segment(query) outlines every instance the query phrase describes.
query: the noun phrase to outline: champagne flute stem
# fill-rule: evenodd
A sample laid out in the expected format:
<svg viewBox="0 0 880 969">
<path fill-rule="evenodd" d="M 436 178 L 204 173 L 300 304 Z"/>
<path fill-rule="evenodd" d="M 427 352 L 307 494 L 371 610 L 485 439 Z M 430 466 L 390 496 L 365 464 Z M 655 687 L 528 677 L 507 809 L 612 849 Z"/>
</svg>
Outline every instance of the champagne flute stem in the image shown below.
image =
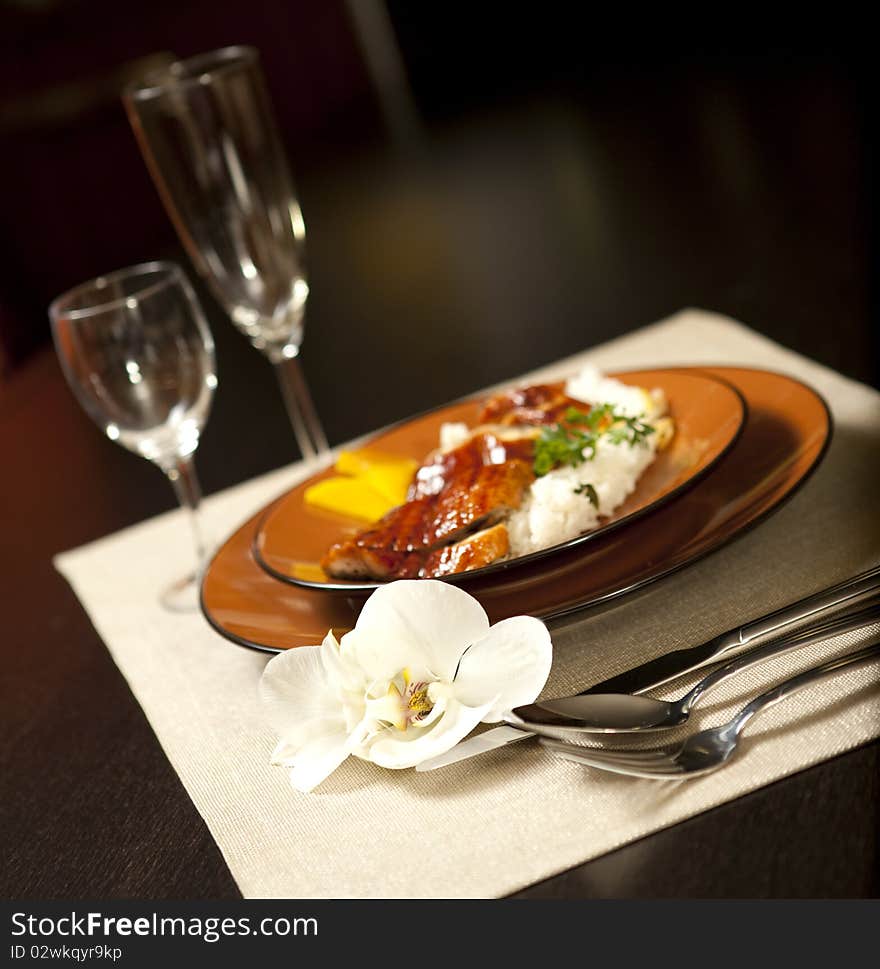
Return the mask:
<svg viewBox="0 0 880 969">
<path fill-rule="evenodd" d="M 166 474 L 174 489 L 181 507 L 186 510 L 192 532 L 196 558 L 196 575 L 200 576 L 207 560 L 207 547 L 201 527 L 198 512 L 201 499 L 201 491 L 191 455 L 180 459 L 166 469 Z"/>
<path fill-rule="evenodd" d="M 293 429 L 302 455 L 305 459 L 310 460 L 329 452 L 329 445 L 319 420 L 299 361 L 296 357 L 282 359 L 274 363 L 275 371 Z"/>
</svg>

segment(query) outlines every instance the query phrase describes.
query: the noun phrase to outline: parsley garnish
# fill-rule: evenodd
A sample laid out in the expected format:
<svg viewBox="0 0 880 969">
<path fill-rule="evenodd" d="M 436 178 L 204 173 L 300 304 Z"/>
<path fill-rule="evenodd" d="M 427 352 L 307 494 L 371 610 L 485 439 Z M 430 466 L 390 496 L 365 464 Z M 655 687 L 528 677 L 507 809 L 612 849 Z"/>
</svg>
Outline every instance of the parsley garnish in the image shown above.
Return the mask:
<svg viewBox="0 0 880 969">
<path fill-rule="evenodd" d="M 576 467 L 595 456 L 597 442 L 604 434 L 612 444 L 629 443 L 631 447 L 643 443 L 648 436 L 654 432 L 654 428 L 639 417 L 628 417 L 615 411 L 613 405 L 605 403 L 592 408 L 588 413 L 571 407 L 564 413 L 562 421 L 544 428 L 535 444 L 533 469 L 536 476 L 543 476 L 555 467 L 566 466 Z"/>
<path fill-rule="evenodd" d="M 594 508 L 598 509 L 598 496 L 593 485 L 589 483 L 581 483 L 574 489 L 574 493 L 580 495 L 585 495 Z"/>
</svg>

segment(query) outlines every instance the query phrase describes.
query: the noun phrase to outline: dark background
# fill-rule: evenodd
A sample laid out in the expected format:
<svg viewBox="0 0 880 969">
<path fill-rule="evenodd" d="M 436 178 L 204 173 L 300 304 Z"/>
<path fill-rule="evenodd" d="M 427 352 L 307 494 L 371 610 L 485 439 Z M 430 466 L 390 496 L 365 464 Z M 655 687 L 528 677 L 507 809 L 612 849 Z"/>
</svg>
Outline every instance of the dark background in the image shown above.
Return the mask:
<svg viewBox="0 0 880 969">
<path fill-rule="evenodd" d="M 403 135 L 387 122 L 349 10 L 340 0 L 263 0 L 122 5 L 101 0 L 4 0 L 0 5 L 0 192 L 0 340 L 7 371 L 19 365 L 49 337 L 45 306 L 62 289 L 110 269 L 167 254 L 184 260 L 137 150 L 118 97 L 122 83 L 155 54 L 189 55 L 229 43 L 252 43 L 260 49 L 309 227 L 310 289 L 305 363 L 333 442 L 369 429 L 350 408 L 338 407 L 336 387 L 387 398 L 374 416 L 381 423 L 441 402 L 431 394 L 430 366 L 454 366 L 461 394 L 523 370 L 519 361 L 548 362 L 692 304 L 725 312 L 823 362 L 876 386 L 879 379 L 871 284 L 873 106 L 864 25 L 827 11 L 814 22 L 738 7 L 736 14 L 611 13 L 601 5 L 409 3 L 392 0 L 387 10 L 410 85 L 414 117 Z M 211 304 L 224 367 L 260 367 Z M 418 359 L 427 342 L 431 360 Z"/>
</svg>

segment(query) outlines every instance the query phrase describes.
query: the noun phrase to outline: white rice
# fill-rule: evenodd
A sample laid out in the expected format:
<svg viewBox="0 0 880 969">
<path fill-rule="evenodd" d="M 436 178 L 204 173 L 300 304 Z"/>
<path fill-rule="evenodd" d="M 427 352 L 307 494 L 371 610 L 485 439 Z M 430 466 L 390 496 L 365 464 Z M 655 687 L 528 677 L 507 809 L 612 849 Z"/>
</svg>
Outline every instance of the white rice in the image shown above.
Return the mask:
<svg viewBox="0 0 880 969">
<path fill-rule="evenodd" d="M 603 375 L 594 367 L 587 366 L 575 376 L 567 381 L 565 390 L 568 395 L 591 404 L 613 403 L 617 411 L 628 417 L 643 417 L 647 419 L 658 417 L 666 412 L 667 404 L 664 393 L 658 389 L 649 391 L 643 388 L 630 386 Z"/>
<path fill-rule="evenodd" d="M 601 518 L 610 515 L 633 491 L 640 476 L 655 457 L 656 448 L 651 435 L 643 442 L 631 447 L 628 443 L 614 444 L 600 437 L 594 458 L 577 467 L 563 467 L 552 471 L 534 481 L 520 508 L 511 514 L 507 522 L 511 556 L 519 556 L 563 542 L 596 528 Z M 599 507 L 594 507 L 586 492 L 577 493 L 576 489 L 588 484 L 593 486 Z"/>
<path fill-rule="evenodd" d="M 534 481 L 520 508 L 511 515 L 507 522 L 512 558 L 569 540 L 598 527 L 602 519 L 612 514 L 634 490 L 640 476 L 655 458 L 661 436 L 655 432 L 633 447 L 627 442 L 614 444 L 604 437 L 599 439 L 594 458 L 576 467 L 563 467 L 552 471 Z M 667 405 L 662 392 L 627 386 L 600 373 L 594 368 L 588 367 L 567 382 L 565 390 L 568 395 L 591 405 L 613 404 L 617 411 L 629 417 L 641 417 L 651 424 L 666 413 Z M 455 446 L 467 438 L 469 431 L 465 424 L 446 424 L 441 430 L 441 446 L 446 448 Z M 599 502 L 596 508 L 588 496 L 585 485 L 591 485 Z"/>
</svg>

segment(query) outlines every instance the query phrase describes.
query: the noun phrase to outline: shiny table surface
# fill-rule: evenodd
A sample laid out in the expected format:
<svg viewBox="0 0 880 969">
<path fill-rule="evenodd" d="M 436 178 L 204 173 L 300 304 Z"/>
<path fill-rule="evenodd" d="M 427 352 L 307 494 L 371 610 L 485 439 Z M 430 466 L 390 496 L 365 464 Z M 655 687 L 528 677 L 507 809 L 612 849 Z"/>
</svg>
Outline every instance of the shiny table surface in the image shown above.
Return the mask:
<svg viewBox="0 0 880 969">
<path fill-rule="evenodd" d="M 662 104 L 652 106 L 651 125 L 625 125 L 609 113 L 557 102 L 436 130 L 428 143 L 403 154 L 365 153 L 329 169 L 300 173 L 299 185 L 310 234 L 311 293 L 303 361 L 333 444 L 625 332 L 690 304 L 727 312 L 782 342 L 868 383 L 877 379 L 867 293 L 867 243 L 858 188 L 847 177 L 852 142 L 811 137 L 796 160 L 756 151 L 743 117 L 728 131 L 716 113 L 654 145 L 651 165 L 639 161 L 661 125 Z M 2 623 L 0 639 L 0 833 L 5 861 L 0 870 L 0 895 L 8 898 L 237 897 L 237 889 L 217 849 L 75 595 L 51 565 L 51 556 L 173 507 L 175 498 L 160 472 L 102 437 L 74 402 L 48 346 L 0 385 Z M 592 861 L 520 893 L 524 897 L 861 897 L 878 895 L 879 744 L 873 743 Z M 269 366 L 237 333 L 203 293 L 218 347 L 220 388 L 196 461 L 207 493 L 295 460 L 296 449 Z M 738 163 L 734 170 L 719 163 L 717 147 L 725 138 Z M 788 146 L 795 125 L 778 133 Z"/>
</svg>

